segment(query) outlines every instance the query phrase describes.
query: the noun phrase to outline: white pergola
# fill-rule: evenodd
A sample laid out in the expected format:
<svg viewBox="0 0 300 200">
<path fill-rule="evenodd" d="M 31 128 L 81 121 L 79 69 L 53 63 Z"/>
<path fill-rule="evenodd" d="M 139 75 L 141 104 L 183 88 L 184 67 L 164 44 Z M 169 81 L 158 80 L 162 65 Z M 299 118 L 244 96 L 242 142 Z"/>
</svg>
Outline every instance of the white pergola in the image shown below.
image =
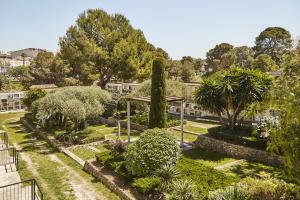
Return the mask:
<svg viewBox="0 0 300 200">
<path fill-rule="evenodd" d="M 128 143 L 130 143 L 130 135 L 131 131 L 130 126 L 131 122 L 130 121 L 130 103 L 131 101 L 135 101 L 144 102 L 150 104 L 151 102 L 151 97 L 149 96 L 145 96 L 147 97 L 132 97 L 128 98 L 127 103 L 127 127 L 128 139 Z M 181 111 L 180 115 L 181 125 L 180 123 L 181 131 L 181 135 L 180 146 L 184 146 L 183 135 L 183 129 L 184 111 L 184 106 L 185 102 L 183 97 L 179 97 L 167 96 L 166 99 L 167 103 L 174 102 L 181 102 L 181 107 L 180 111 Z"/>
</svg>

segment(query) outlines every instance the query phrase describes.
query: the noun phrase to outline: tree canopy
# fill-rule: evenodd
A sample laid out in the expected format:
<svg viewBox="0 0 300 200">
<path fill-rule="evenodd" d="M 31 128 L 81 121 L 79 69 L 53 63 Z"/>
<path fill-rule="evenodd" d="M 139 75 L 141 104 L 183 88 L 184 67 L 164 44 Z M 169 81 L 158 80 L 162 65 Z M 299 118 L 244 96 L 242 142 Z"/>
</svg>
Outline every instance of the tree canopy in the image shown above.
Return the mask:
<svg viewBox="0 0 300 200">
<path fill-rule="evenodd" d="M 232 58 L 232 54 L 231 50 L 233 49 L 233 46 L 227 43 L 223 43 L 216 45 L 216 46 L 208 51 L 206 56 L 207 66 L 208 70 L 211 70 L 210 74 L 226 67 L 229 67 L 232 63 L 233 65 L 234 59 Z"/>
<path fill-rule="evenodd" d="M 278 69 L 278 66 L 274 60 L 269 55 L 265 54 L 260 54 L 260 55 L 256 57 L 253 63 L 253 67 L 254 69 L 259 70 L 264 72 L 268 72 L 275 71 Z"/>
<path fill-rule="evenodd" d="M 258 37 L 256 37 L 254 49 L 255 53 L 255 56 L 257 56 L 264 53 L 268 55 L 278 64 L 279 64 L 281 60 L 281 56 L 286 53 L 290 50 L 292 46 L 292 42 L 291 35 L 288 31 L 283 28 L 279 27 L 269 27 L 260 33 Z"/>
<path fill-rule="evenodd" d="M 60 39 L 60 52 L 59 56 L 66 62 L 70 69 L 69 76 L 79 81 L 79 84 L 88 85 L 97 79 L 100 86 L 104 87 L 108 81 L 113 77 L 124 80 L 141 79 L 148 77 L 150 74 L 152 61 L 156 54 L 156 49 L 146 41 L 142 31 L 133 28 L 130 24 L 129 20 L 122 15 L 118 14 L 110 15 L 103 10 L 98 9 L 89 10 L 81 14 L 74 25 L 69 28 L 65 36 Z"/>
<path fill-rule="evenodd" d="M 36 116 L 42 125 L 48 125 L 49 123 L 52 125 L 64 126 L 68 119 L 74 123 L 74 130 L 77 131 L 78 129 L 78 124 L 86 119 L 92 118 L 97 116 L 103 113 L 105 108 L 104 104 L 111 100 L 110 95 L 106 92 L 95 86 L 75 86 L 71 87 L 63 87 L 58 89 L 35 102 Z"/>
<path fill-rule="evenodd" d="M 228 118 L 230 130 L 234 128 L 236 121 L 240 113 L 249 105 L 255 102 L 262 101 L 269 90 L 272 84 L 272 79 L 266 75 L 258 71 L 248 69 L 232 68 L 233 69 L 219 71 L 203 81 L 203 83 L 197 90 L 195 94 L 195 99 L 198 104 L 204 109 L 210 112 L 217 114 L 221 117 L 222 114 L 226 114 Z"/>
</svg>

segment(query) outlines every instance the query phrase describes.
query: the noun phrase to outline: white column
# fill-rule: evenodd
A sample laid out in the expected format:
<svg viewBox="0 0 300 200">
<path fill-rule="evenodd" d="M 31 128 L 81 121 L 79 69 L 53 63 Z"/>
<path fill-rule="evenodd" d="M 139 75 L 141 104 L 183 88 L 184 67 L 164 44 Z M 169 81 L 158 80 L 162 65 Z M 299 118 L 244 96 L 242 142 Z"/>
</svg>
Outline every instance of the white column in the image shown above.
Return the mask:
<svg viewBox="0 0 300 200">
<path fill-rule="evenodd" d="M 128 145 L 130 142 L 130 101 L 127 101 L 127 126 L 128 140 Z"/>
<path fill-rule="evenodd" d="M 121 129 L 120 123 L 120 119 L 118 115 L 117 126 L 118 124 L 118 129 L 117 138 L 120 139 Z"/>
<path fill-rule="evenodd" d="M 183 136 L 183 127 L 184 113 L 184 101 L 181 101 L 181 111 L 180 115 L 181 125 L 180 124 L 181 128 L 181 138 L 180 145 L 183 146 L 183 141 L 184 143 Z"/>
</svg>

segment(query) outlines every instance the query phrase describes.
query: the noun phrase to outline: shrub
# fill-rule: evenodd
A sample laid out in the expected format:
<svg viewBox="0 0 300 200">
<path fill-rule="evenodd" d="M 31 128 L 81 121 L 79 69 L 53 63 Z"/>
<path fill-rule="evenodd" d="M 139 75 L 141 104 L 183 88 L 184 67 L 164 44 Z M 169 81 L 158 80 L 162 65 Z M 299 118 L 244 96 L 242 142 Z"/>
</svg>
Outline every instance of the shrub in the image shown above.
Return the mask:
<svg viewBox="0 0 300 200">
<path fill-rule="evenodd" d="M 265 200 L 271 200 L 276 199 L 281 200 L 294 200 L 298 199 L 297 196 L 297 192 L 295 187 L 293 184 L 289 184 L 282 180 L 271 178 L 267 178 L 262 180 L 258 179 L 250 178 L 246 178 L 240 185 L 241 188 L 246 191 L 251 195 L 251 199 L 256 200 L 264 199 Z"/>
<path fill-rule="evenodd" d="M 134 123 L 146 126 L 148 126 L 148 113 L 144 114 L 137 114 L 131 117 L 131 121 Z M 175 117 L 169 116 L 167 118 L 166 127 L 170 127 L 179 126 L 181 122 L 180 121 L 180 120 Z M 186 123 L 186 121 L 183 122 Z"/>
<path fill-rule="evenodd" d="M 126 143 L 119 139 L 118 139 L 113 143 L 112 143 L 110 148 L 114 151 L 113 152 L 117 154 L 118 155 L 119 155 L 125 152 L 127 144 L 126 146 Z"/>
<path fill-rule="evenodd" d="M 251 199 L 249 194 L 245 191 L 241 189 L 236 185 L 232 186 L 230 186 L 224 189 L 220 189 L 210 193 L 208 199 L 209 200 L 249 200 Z"/>
<path fill-rule="evenodd" d="M 31 89 L 26 92 L 26 96 L 25 97 L 23 100 L 24 105 L 30 110 L 31 110 L 31 105 L 32 107 L 33 102 L 45 96 L 46 96 L 47 92 L 44 90 L 40 88 L 34 88 L 32 89 Z"/>
<path fill-rule="evenodd" d="M 169 200 L 194 200 L 198 199 L 197 196 L 196 187 L 194 183 L 190 180 L 176 180 L 178 181 L 174 181 L 172 187 L 172 191 L 168 199 Z"/>
<path fill-rule="evenodd" d="M 137 190 L 145 194 L 151 193 L 152 192 L 159 187 L 160 183 L 160 178 L 156 177 L 144 177 L 146 178 L 141 178 L 135 179 L 133 183 L 132 184 Z"/>
<path fill-rule="evenodd" d="M 161 182 L 160 189 L 163 191 L 168 191 L 170 187 L 169 187 L 173 180 L 178 177 L 180 173 L 177 167 L 172 165 L 170 165 L 166 164 L 168 165 L 164 165 L 155 172 L 155 174 L 156 176 L 161 178 Z"/>
<path fill-rule="evenodd" d="M 208 131 L 210 136 L 216 139 L 222 140 L 231 143 L 239 145 L 241 145 L 257 149 L 266 150 L 267 146 L 267 138 L 261 138 L 257 137 L 251 133 L 254 130 L 242 128 L 233 131 L 220 127 L 216 127 L 214 128 L 210 128 Z"/>
<path fill-rule="evenodd" d="M 240 199 L 259 200 L 263 199 L 264 200 L 295 200 L 300 198 L 297 195 L 297 190 L 293 184 L 289 184 L 281 180 L 270 178 L 260 179 L 256 179 L 248 177 L 241 182 L 233 186 L 225 187 L 227 188 L 217 190 L 209 194 L 209 200 L 230 200 L 235 199 L 239 200 Z"/>
<path fill-rule="evenodd" d="M 150 129 L 142 133 L 139 139 L 134 143 L 129 146 L 125 154 L 125 162 L 127 170 L 133 175 L 142 176 L 153 175 L 153 173 L 164 165 L 169 164 L 171 165 L 176 163 L 178 159 L 180 154 L 180 150 L 175 138 L 163 130 L 157 129 Z"/>
</svg>

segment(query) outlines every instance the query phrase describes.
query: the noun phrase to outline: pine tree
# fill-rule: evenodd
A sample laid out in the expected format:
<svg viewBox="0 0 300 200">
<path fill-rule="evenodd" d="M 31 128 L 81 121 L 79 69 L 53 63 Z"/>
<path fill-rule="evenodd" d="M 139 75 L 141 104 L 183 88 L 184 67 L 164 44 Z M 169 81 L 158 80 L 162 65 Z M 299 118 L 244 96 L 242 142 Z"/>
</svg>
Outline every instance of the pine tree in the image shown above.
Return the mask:
<svg viewBox="0 0 300 200">
<path fill-rule="evenodd" d="M 161 128 L 165 128 L 166 126 L 166 117 L 167 119 L 166 112 L 166 91 L 165 70 L 165 64 L 163 59 L 159 58 L 158 58 L 153 61 L 152 72 L 151 94 L 150 116 L 149 117 L 149 128 L 154 128 L 156 127 Z"/>
</svg>

